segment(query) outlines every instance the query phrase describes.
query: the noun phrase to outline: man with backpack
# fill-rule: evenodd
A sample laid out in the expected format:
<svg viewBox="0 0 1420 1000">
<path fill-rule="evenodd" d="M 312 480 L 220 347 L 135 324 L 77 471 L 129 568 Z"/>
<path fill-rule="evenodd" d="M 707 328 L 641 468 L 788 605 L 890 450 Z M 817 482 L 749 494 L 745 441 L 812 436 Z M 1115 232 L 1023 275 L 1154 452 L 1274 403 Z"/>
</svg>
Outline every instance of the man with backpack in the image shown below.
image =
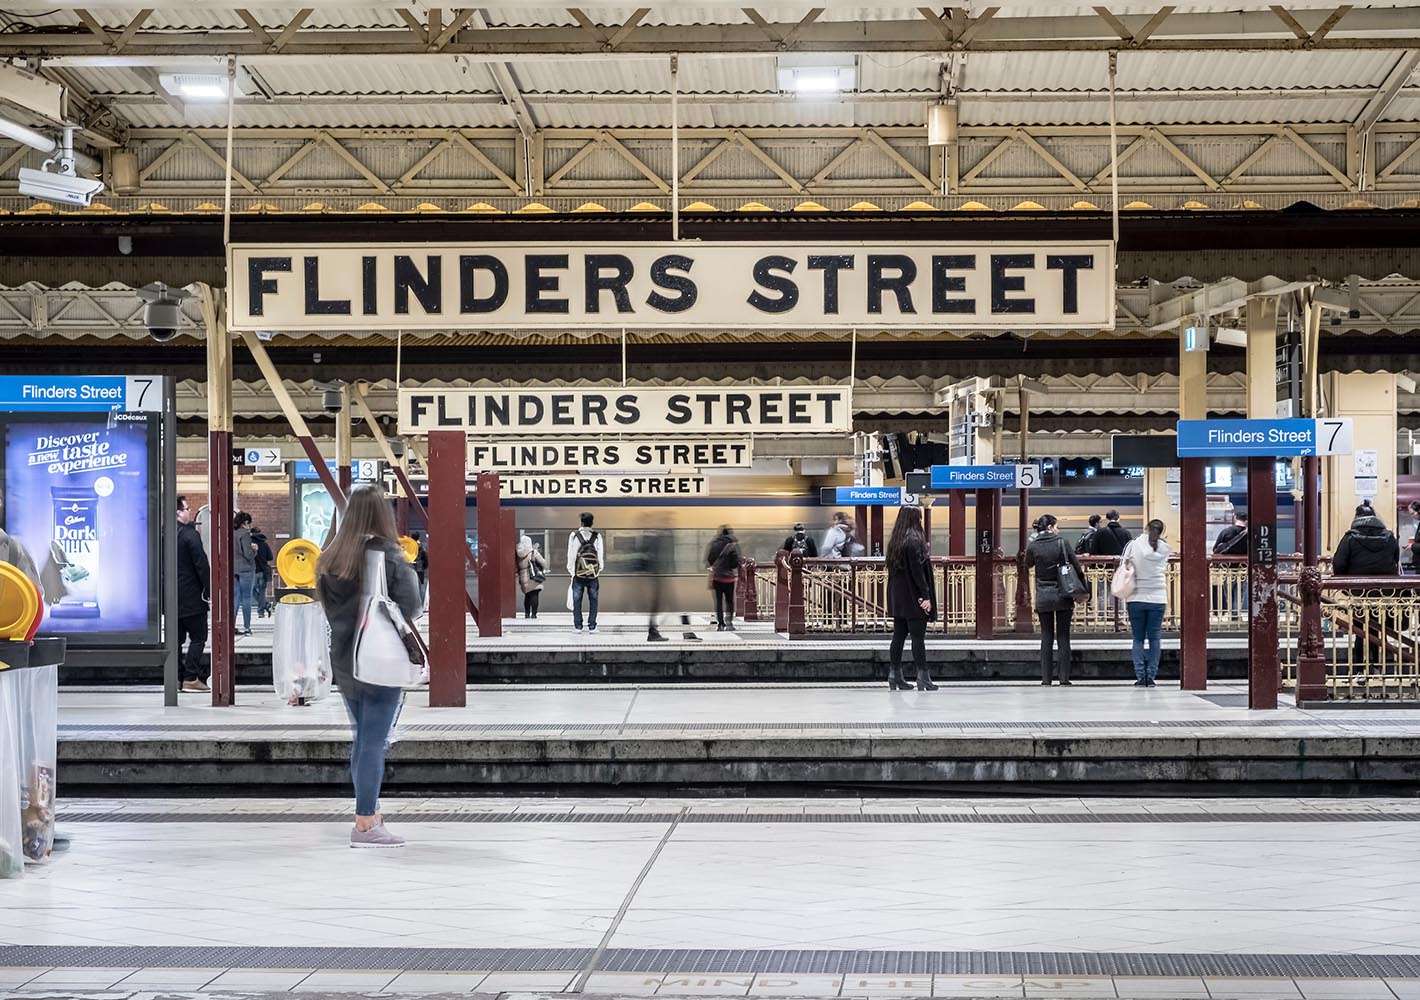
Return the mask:
<svg viewBox="0 0 1420 1000">
<path fill-rule="evenodd" d="M 805 558 L 817 558 L 818 550 L 815 540 L 807 533 L 803 523 L 797 523 L 793 529 L 793 533 L 785 539 L 782 550 L 788 552 L 801 552 Z"/>
<path fill-rule="evenodd" d="M 1232 525 L 1226 527 L 1218 534 L 1213 547 L 1213 554 L 1223 556 L 1245 556 L 1248 552 L 1247 524 L 1248 519 L 1246 514 L 1235 513 Z"/>
<path fill-rule="evenodd" d="M 1088 527 L 1078 540 L 1074 550 L 1077 555 L 1090 555 L 1091 546 L 1094 535 L 1098 532 L 1101 519 L 1099 514 L 1091 514 L 1088 519 Z"/>
<path fill-rule="evenodd" d="M 1120 556 L 1132 538 L 1131 533 L 1120 524 L 1120 516 L 1117 510 L 1110 510 L 1105 515 L 1106 523 L 1104 527 L 1099 529 L 1091 536 L 1089 554 L 1095 556 Z"/>
<path fill-rule="evenodd" d="M 588 607 L 587 625 L 589 633 L 596 634 L 599 591 L 599 577 L 604 561 L 604 549 L 602 537 L 592 529 L 594 518 L 590 512 L 583 512 L 580 516 L 581 527 L 569 536 L 567 559 L 567 571 L 572 578 L 571 591 L 574 630 L 581 635 L 583 626 L 582 604 L 583 596 L 587 595 Z"/>
</svg>

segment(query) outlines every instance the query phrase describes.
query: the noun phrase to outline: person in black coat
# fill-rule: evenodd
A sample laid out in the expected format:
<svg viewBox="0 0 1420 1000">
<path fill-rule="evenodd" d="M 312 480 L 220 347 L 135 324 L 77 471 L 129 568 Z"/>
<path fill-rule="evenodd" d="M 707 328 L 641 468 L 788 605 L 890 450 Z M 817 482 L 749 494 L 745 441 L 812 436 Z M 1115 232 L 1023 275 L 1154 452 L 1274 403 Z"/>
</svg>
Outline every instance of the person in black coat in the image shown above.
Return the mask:
<svg viewBox="0 0 1420 1000">
<path fill-rule="evenodd" d="M 890 690 L 911 690 L 914 686 L 904 678 L 902 668 L 902 656 L 906 637 L 911 635 L 917 691 L 937 690 L 927 669 L 925 651 L 925 633 L 927 622 L 936 616 L 934 577 L 923 530 L 921 510 L 916 507 L 902 507 L 899 512 L 886 552 L 887 584 L 887 611 L 895 622 L 890 648 L 891 672 L 889 682 Z"/>
<path fill-rule="evenodd" d="M 1110 510 L 1105 515 L 1106 523 L 1094 533 L 1090 540 L 1089 554 L 1093 556 L 1117 557 L 1123 553 L 1125 547 L 1132 539 L 1131 533 L 1118 522 L 1120 516 L 1117 510 Z"/>
<path fill-rule="evenodd" d="M 802 552 L 805 558 L 816 558 L 818 554 L 817 543 L 807 531 L 802 523 L 797 523 L 794 527 L 793 533 L 787 537 L 781 547 L 782 551 L 791 552 L 798 551 Z"/>
<path fill-rule="evenodd" d="M 202 659 L 208 631 L 208 599 L 210 595 L 210 565 L 194 521 L 194 512 L 183 495 L 177 498 L 177 583 L 178 603 L 177 639 L 180 652 L 186 641 L 187 647 L 179 657 L 180 690 L 200 692 L 209 691 Z"/>
<path fill-rule="evenodd" d="M 1400 555 L 1398 540 L 1376 514 L 1369 500 L 1365 500 L 1355 510 L 1355 516 L 1350 529 L 1337 546 L 1333 558 L 1333 571 L 1336 576 L 1377 577 L 1398 575 Z"/>
<path fill-rule="evenodd" d="M 1071 621 L 1075 600 L 1061 590 L 1059 582 L 1060 567 L 1068 560 L 1082 584 L 1085 579 L 1078 557 L 1060 535 L 1055 515 L 1047 514 L 1037 520 L 1038 532 L 1026 550 L 1026 564 L 1035 570 L 1035 610 L 1041 629 L 1041 644 L 1040 649 L 1042 685 L 1049 686 L 1052 682 L 1052 673 L 1058 675 L 1061 686 L 1069 686 L 1071 661 L 1070 635 Z M 1109 528 L 1103 528 L 1095 536 L 1107 534 Z M 1058 645 L 1058 659 L 1054 653 Z"/>
</svg>

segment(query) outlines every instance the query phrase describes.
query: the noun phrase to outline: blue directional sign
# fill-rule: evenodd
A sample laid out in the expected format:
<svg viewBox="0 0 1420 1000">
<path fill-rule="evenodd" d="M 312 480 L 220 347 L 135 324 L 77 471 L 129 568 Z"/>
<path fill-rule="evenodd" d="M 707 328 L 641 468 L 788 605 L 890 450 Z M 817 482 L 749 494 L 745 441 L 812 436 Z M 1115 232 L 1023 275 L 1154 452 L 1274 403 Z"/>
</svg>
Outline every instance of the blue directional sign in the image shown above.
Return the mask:
<svg viewBox="0 0 1420 1000">
<path fill-rule="evenodd" d="M 351 467 L 352 479 L 357 482 L 367 482 L 379 480 L 379 462 L 371 459 L 352 460 Z M 296 480 L 315 480 L 319 478 L 314 464 L 307 460 L 300 460 L 293 463 L 292 474 Z M 336 474 L 337 466 L 334 461 L 327 460 L 325 464 L 332 475 Z"/>
<path fill-rule="evenodd" d="M 1191 457 L 1213 458 L 1232 457 L 1299 457 L 1315 455 L 1351 455 L 1353 448 L 1353 427 L 1350 418 L 1295 419 L 1182 420 L 1177 423 L 1177 453 L 1180 458 Z"/>
<path fill-rule="evenodd" d="M 845 487 L 826 487 L 821 490 L 820 503 L 827 505 L 860 506 L 901 506 L 903 502 L 903 492 L 900 486 L 849 486 Z"/>
<path fill-rule="evenodd" d="M 159 376 L 45 376 L 9 375 L 0 377 L 0 412 L 63 412 L 160 411 L 162 403 L 162 382 Z"/>
<path fill-rule="evenodd" d="M 1039 466 L 1034 464 L 1018 465 L 935 465 L 930 468 L 930 485 L 933 490 L 1014 488 L 1033 488 L 1039 486 L 1041 481 Z"/>
</svg>

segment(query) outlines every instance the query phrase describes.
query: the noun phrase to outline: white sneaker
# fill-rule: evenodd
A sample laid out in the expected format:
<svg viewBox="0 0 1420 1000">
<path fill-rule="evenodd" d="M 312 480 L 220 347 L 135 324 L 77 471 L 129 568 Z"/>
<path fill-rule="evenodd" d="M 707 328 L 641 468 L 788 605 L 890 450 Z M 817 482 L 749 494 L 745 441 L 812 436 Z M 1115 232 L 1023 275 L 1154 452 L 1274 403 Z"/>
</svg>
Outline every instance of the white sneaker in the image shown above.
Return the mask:
<svg viewBox="0 0 1420 1000">
<path fill-rule="evenodd" d="M 579 626 L 574 628 L 574 630 L 577 635 L 582 635 L 583 629 Z"/>
<path fill-rule="evenodd" d="M 598 630 L 596 626 L 592 626 L 588 629 L 590 634 L 597 634 Z"/>
</svg>

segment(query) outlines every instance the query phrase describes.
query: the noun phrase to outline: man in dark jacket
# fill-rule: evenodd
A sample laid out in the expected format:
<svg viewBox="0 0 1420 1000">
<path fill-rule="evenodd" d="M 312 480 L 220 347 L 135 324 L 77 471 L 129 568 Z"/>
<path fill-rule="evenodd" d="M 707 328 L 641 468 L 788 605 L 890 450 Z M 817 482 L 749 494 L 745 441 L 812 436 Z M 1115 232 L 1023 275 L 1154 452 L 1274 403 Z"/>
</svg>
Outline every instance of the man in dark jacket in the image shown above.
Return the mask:
<svg viewBox="0 0 1420 1000">
<path fill-rule="evenodd" d="M 818 550 L 815 540 L 807 532 L 803 523 L 796 523 L 792 534 L 786 538 L 781 548 L 785 552 L 801 551 L 805 558 L 817 558 Z"/>
<path fill-rule="evenodd" d="M 1399 575 L 1399 541 L 1376 514 L 1368 499 L 1355 509 L 1355 516 L 1350 529 L 1337 546 L 1333 559 L 1333 571 L 1336 576 L 1381 577 Z"/>
<path fill-rule="evenodd" d="M 200 536 L 193 521 L 194 515 L 185 496 L 178 496 L 177 501 L 178 536 L 177 541 L 177 580 L 178 602 L 177 638 L 180 654 L 179 668 L 180 686 L 183 691 L 205 692 L 210 690 L 202 660 L 208 628 L 208 599 L 210 595 L 210 567 Z M 185 641 L 188 647 L 183 651 Z"/>
<path fill-rule="evenodd" d="M 251 538 L 256 547 L 255 560 L 256 574 L 253 587 L 253 593 L 259 617 L 265 617 L 271 614 L 272 609 L 268 594 L 269 588 L 272 578 L 272 563 L 275 558 L 267 537 L 254 523 L 251 527 Z"/>
<path fill-rule="evenodd" d="M 1233 524 L 1223 529 L 1216 538 L 1213 550 L 1214 555 L 1233 556 L 1247 556 L 1248 543 L 1247 538 L 1247 515 L 1234 513 Z"/>
<path fill-rule="evenodd" d="M 1120 516 L 1117 510 L 1110 510 L 1105 514 L 1106 522 L 1105 526 L 1097 530 L 1091 538 L 1089 554 L 1095 556 L 1118 556 L 1122 554 L 1126 545 L 1131 541 L 1133 535 L 1118 522 Z"/>
<path fill-rule="evenodd" d="M 1091 544 L 1094 536 L 1099 530 L 1101 516 L 1093 513 L 1088 519 L 1088 527 L 1077 540 L 1074 551 L 1080 555 L 1090 554 Z"/>
</svg>

